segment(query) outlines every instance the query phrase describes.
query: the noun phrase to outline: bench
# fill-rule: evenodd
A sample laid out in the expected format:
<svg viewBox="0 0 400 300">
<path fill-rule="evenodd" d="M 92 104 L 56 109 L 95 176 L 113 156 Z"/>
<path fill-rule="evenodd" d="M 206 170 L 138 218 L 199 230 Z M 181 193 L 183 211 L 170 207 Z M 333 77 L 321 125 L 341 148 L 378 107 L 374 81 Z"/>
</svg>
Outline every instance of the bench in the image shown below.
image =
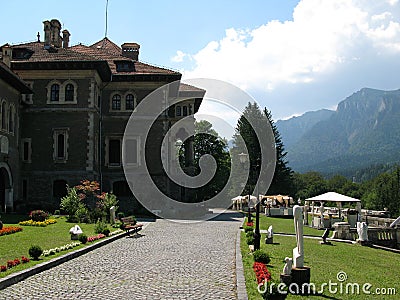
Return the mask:
<svg viewBox="0 0 400 300">
<path fill-rule="evenodd" d="M 121 229 L 124 229 L 130 236 L 130 233 L 138 233 L 141 229 L 142 231 L 143 224 L 137 224 L 136 220 L 132 217 L 124 217 L 119 219 L 122 223 L 121 225 Z"/>
</svg>

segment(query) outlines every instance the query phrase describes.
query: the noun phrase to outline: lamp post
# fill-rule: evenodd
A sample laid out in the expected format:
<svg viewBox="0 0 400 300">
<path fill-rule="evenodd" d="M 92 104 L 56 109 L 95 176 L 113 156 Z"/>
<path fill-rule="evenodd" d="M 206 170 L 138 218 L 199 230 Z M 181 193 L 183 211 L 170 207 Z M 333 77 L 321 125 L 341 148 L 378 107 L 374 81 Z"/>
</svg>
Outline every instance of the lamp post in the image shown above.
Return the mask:
<svg viewBox="0 0 400 300">
<path fill-rule="evenodd" d="M 248 156 L 248 154 L 242 152 L 242 153 L 239 154 L 239 159 L 241 164 L 243 165 L 247 162 Z M 250 189 L 248 192 L 248 221 L 249 223 L 252 222 L 250 206 Z"/>
<path fill-rule="evenodd" d="M 259 225 L 259 213 L 260 207 L 259 194 L 257 180 L 256 183 L 256 195 L 257 199 L 256 206 L 256 224 L 254 236 L 254 250 L 259 250 L 260 248 L 260 241 L 261 237 Z M 257 172 L 260 167 L 260 158 L 257 158 L 257 161 L 255 167 L 255 171 L 257 174 Z"/>
</svg>

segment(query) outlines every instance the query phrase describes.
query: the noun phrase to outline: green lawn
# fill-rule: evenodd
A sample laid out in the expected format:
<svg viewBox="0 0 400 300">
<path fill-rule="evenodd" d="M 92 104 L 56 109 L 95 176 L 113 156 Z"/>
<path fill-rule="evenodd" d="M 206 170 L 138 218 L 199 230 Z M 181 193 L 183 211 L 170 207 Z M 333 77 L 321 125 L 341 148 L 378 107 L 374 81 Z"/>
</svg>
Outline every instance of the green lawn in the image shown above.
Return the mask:
<svg viewBox="0 0 400 300">
<path fill-rule="evenodd" d="M 304 238 L 305 258 L 305 265 L 311 267 L 311 282 L 316 284 L 317 289 L 320 289 L 322 283 L 340 283 L 336 277 L 338 272 L 342 271 L 346 273 L 349 278 L 343 283 L 358 283 L 361 288 L 363 284 L 368 283 L 373 284 L 369 291 L 375 291 L 376 288 L 396 288 L 397 296 L 383 296 L 362 294 L 358 295 L 334 294 L 330 293 L 327 286 L 322 295 L 309 297 L 311 299 L 398 299 L 400 291 L 400 284 L 398 280 L 400 261 L 400 255 L 395 253 L 370 248 L 352 244 L 333 242 L 333 246 L 320 245 L 318 240 Z M 285 256 L 292 257 L 292 249 L 296 247 L 296 241 L 295 237 L 285 236 L 274 236 L 274 245 L 268 245 L 264 244 L 265 235 L 262 235 L 261 244 L 261 249 L 265 250 L 271 256 L 271 262 L 267 267 L 271 274 L 273 280 L 279 281 L 280 275 L 284 266 L 284 260 Z M 256 278 L 253 270 L 252 270 L 253 258 L 249 250 L 244 233 L 241 234 L 241 248 L 245 270 L 246 286 L 250 300 L 255 299 L 262 299 L 257 290 Z M 271 222 L 282 228 L 289 228 L 293 221 L 289 219 L 273 219 Z M 300 298 L 300 296 L 289 295 L 288 299 Z M 274 231 L 282 231 L 274 227 Z M 273 218 L 266 218 L 268 224 L 268 220 Z M 342 289 L 345 290 L 345 284 Z"/>
<path fill-rule="evenodd" d="M 18 221 L 23 220 L 27 220 L 26 216 L 12 216 L 2 215 L 2 221 L 5 222 L 4 226 L 19 226 L 23 228 L 22 232 L 18 232 L 13 234 L 0 236 L 0 265 L 6 265 L 7 261 L 17 258 L 21 259 L 21 256 L 29 257 L 28 251 L 30 246 L 34 244 L 39 245 L 43 250 L 47 250 L 51 248 L 60 247 L 71 242 L 69 231 L 75 224 L 73 223 L 67 223 L 65 217 L 57 218 L 57 223 L 49 225 L 46 227 L 22 226 L 18 225 Z M 8 274 L 28 268 L 34 265 L 54 258 L 65 253 L 84 247 L 83 244 L 70 250 L 60 252 L 55 255 L 45 257 L 41 256 L 39 261 L 35 261 L 31 260 L 28 264 L 21 264 L 8 270 L 5 272 L 0 272 L 0 278 L 7 276 Z M 79 224 L 79 225 L 87 236 L 95 235 L 94 230 L 95 224 L 84 224 Z M 85 245 L 93 244 L 91 242 Z"/>
</svg>

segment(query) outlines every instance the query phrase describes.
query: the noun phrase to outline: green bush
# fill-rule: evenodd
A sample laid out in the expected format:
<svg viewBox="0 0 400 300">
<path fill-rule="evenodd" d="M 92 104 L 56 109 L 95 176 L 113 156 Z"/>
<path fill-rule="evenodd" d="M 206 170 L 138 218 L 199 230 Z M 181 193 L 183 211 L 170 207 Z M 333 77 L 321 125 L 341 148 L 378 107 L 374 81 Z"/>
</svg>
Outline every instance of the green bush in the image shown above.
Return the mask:
<svg viewBox="0 0 400 300">
<path fill-rule="evenodd" d="M 34 221 L 38 222 L 42 222 L 46 220 L 49 216 L 49 214 L 48 213 L 43 211 L 44 210 L 34 210 L 30 212 L 29 217 Z"/>
<path fill-rule="evenodd" d="M 250 231 L 246 232 L 246 237 L 254 237 L 254 232 L 253 231 Z"/>
<path fill-rule="evenodd" d="M 108 229 L 106 223 L 102 221 L 97 221 L 95 225 L 94 232 L 97 234 L 103 233 L 104 230 Z"/>
<path fill-rule="evenodd" d="M 118 212 L 117 217 L 119 220 L 122 218 L 126 217 L 125 216 L 124 212 Z"/>
<path fill-rule="evenodd" d="M 254 235 L 252 236 L 248 236 L 246 239 L 247 244 L 250 245 L 254 245 Z"/>
<path fill-rule="evenodd" d="M 88 239 L 88 238 L 85 234 L 81 234 L 78 236 L 78 240 L 83 244 L 86 244 Z"/>
<path fill-rule="evenodd" d="M 263 263 L 267 265 L 270 261 L 270 258 L 268 254 L 264 251 L 260 249 L 255 251 L 254 250 L 253 255 L 254 261 L 257 262 Z"/>
<path fill-rule="evenodd" d="M 110 232 L 111 231 L 107 228 L 105 229 L 104 229 L 102 233 L 106 236 L 109 236 Z"/>
<path fill-rule="evenodd" d="M 247 232 L 255 230 L 252 228 L 254 227 L 246 226 L 244 227 L 243 227 L 245 232 L 247 233 Z"/>
<path fill-rule="evenodd" d="M 42 248 L 40 246 L 36 245 L 32 245 L 29 249 L 29 253 L 30 257 L 31 257 L 35 260 L 39 260 L 38 259 L 43 252 Z"/>
<path fill-rule="evenodd" d="M 55 210 L 54 213 L 54 215 L 60 215 L 60 210 Z"/>
</svg>

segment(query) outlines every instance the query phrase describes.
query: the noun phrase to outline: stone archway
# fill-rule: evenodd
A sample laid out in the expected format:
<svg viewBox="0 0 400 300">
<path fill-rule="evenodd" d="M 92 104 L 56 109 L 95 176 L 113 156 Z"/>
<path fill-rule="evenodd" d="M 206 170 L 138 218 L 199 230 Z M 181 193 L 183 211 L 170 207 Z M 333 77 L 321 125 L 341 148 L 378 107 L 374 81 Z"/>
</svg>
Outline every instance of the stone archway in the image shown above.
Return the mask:
<svg viewBox="0 0 400 300">
<path fill-rule="evenodd" d="M 0 163 L 0 211 L 3 212 L 12 211 L 13 209 L 13 196 L 12 179 L 10 170 L 7 164 L 3 163 Z"/>
</svg>

